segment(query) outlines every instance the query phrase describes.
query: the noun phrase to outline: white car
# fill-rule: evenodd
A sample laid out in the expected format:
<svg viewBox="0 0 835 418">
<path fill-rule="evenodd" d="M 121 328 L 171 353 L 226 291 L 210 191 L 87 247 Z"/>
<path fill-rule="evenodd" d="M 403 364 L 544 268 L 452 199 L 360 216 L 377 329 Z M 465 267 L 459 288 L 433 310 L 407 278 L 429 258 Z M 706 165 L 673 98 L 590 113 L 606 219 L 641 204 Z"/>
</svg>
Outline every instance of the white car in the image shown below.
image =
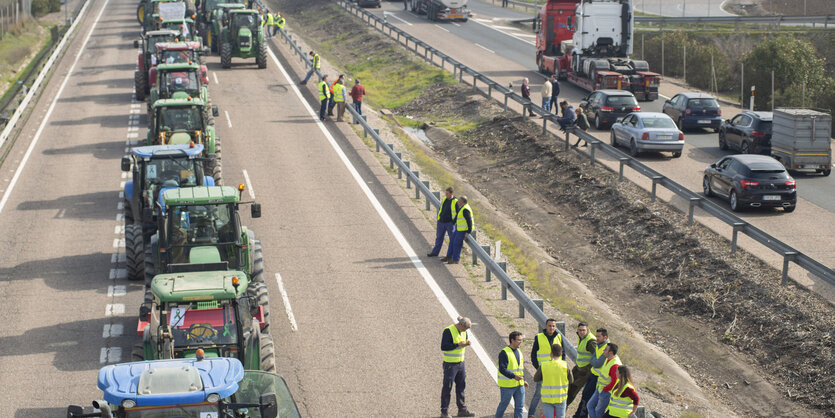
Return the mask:
<svg viewBox="0 0 835 418">
<path fill-rule="evenodd" d="M 634 112 L 628 114 L 611 126 L 611 145 L 616 147 L 620 145 L 628 147 L 630 155 L 634 157 L 643 151 L 672 152 L 673 159 L 681 156 L 685 141 L 683 133 L 669 116 L 663 113 L 649 112 Z"/>
</svg>

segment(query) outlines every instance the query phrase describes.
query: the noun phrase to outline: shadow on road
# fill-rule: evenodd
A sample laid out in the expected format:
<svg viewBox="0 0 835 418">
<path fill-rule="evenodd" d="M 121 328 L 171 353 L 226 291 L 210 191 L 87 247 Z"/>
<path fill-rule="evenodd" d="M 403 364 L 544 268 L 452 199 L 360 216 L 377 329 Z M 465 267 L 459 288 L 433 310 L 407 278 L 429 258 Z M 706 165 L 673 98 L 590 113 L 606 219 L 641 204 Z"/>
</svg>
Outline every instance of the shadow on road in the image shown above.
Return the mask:
<svg viewBox="0 0 835 418">
<path fill-rule="evenodd" d="M 67 196 L 63 196 L 57 199 L 49 200 L 30 200 L 22 202 L 17 206 L 17 210 L 30 210 L 34 211 L 51 210 L 59 210 L 54 217 L 58 218 L 89 219 L 114 219 L 115 205 L 111 203 L 118 201 L 118 190 L 111 190 Z"/>
</svg>

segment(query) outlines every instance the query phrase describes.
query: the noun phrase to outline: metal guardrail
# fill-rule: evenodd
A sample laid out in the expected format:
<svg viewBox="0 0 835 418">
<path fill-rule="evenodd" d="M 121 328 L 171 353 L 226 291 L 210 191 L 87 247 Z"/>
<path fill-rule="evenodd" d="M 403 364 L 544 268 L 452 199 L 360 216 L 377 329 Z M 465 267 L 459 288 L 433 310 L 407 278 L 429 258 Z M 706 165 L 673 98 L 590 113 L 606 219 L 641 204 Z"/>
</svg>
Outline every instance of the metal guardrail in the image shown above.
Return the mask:
<svg viewBox="0 0 835 418">
<path fill-rule="evenodd" d="M 619 179 L 623 179 L 623 167 L 627 166 L 639 173 L 652 180 L 652 201 L 656 201 L 656 189 L 659 184 L 689 203 L 688 223 L 693 224 L 694 210 L 697 206 L 712 216 L 731 226 L 733 230 L 731 252 L 736 253 L 738 233 L 741 232 L 783 257 L 782 284 L 787 283 L 788 271 L 791 262 L 820 278 L 829 284 L 835 286 L 835 271 L 747 222 L 709 200 L 657 172 L 648 166 L 581 130 L 575 128 L 566 134 L 565 143 L 566 150 L 572 149 L 569 145 L 570 133 L 575 135 L 591 146 L 589 152 L 592 163 L 595 164 L 595 154 L 597 149 L 619 161 Z M 494 90 L 502 96 L 505 110 L 509 109 L 507 100 L 511 99 L 523 106 L 523 117 L 527 118 L 526 110 L 530 109 L 543 117 L 543 132 L 547 131 L 547 122 L 557 123 L 557 116 L 543 111 L 542 108 L 482 74 L 435 49 L 431 46 L 387 22 L 384 18 L 379 17 L 361 8 L 346 0 L 334 0 L 342 7 L 428 62 L 433 65 L 439 66 L 435 61 L 436 56 L 441 58 L 440 68 L 446 69 L 447 62 L 452 66 L 453 76 L 457 76 L 459 82 L 472 84 L 473 89 L 491 99 L 503 101 L 493 96 Z M 486 92 L 478 87 L 479 80 L 486 86 Z M 472 83 L 464 79 L 464 73 L 472 77 Z"/>
<path fill-rule="evenodd" d="M 689 16 L 681 17 L 659 16 L 635 16 L 636 23 L 666 24 L 671 24 L 690 23 L 694 24 L 709 23 L 732 23 L 737 26 L 740 24 L 765 24 L 779 27 L 784 24 L 798 26 L 811 26 L 822 25 L 826 29 L 831 24 L 835 24 L 835 15 L 807 16 L 786 16 L 779 15 L 775 16 Z"/>
</svg>

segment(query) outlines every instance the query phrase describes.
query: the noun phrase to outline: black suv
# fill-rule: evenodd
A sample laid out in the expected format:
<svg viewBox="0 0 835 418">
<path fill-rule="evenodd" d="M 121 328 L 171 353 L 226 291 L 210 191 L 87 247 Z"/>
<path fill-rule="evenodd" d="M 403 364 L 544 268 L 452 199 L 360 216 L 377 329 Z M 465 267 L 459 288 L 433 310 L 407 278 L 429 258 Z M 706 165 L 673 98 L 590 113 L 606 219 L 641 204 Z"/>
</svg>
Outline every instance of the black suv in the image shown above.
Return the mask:
<svg viewBox="0 0 835 418">
<path fill-rule="evenodd" d="M 739 151 L 744 154 L 756 154 L 769 155 L 771 150 L 772 120 L 773 116 L 772 112 L 758 112 L 745 110 L 731 119 L 723 121 L 720 127 L 719 134 L 719 147 L 723 150 L 731 149 Z"/>
<path fill-rule="evenodd" d="M 788 173 L 782 164 L 769 156 L 759 155 L 731 155 L 723 158 L 705 169 L 703 184 L 704 193 L 706 197 L 717 195 L 728 199 L 732 211 L 738 211 L 745 207 L 783 207 L 786 212 L 791 212 L 795 210 L 797 201 L 796 182 Z"/>
<path fill-rule="evenodd" d="M 591 120 L 597 129 L 602 129 L 603 126 L 610 126 L 615 122 L 627 114 L 641 110 L 635 97 L 631 92 L 623 90 L 598 90 L 591 93 L 579 103 L 590 122 Z"/>
</svg>

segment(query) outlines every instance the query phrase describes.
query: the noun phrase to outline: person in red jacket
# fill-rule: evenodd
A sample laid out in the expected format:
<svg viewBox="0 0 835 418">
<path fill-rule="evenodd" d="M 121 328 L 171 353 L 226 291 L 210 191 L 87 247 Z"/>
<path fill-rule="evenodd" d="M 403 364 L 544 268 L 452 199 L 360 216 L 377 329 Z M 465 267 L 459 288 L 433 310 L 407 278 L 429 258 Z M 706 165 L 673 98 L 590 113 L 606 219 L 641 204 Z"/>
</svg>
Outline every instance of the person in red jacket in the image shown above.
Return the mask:
<svg viewBox="0 0 835 418">
<path fill-rule="evenodd" d="M 355 110 L 357 114 L 362 115 L 362 102 L 363 98 L 366 94 L 365 87 L 361 83 L 359 79 L 355 79 L 355 84 L 350 91 L 350 95 L 352 99 Z M 354 123 L 359 123 L 358 121 Z"/>
</svg>

